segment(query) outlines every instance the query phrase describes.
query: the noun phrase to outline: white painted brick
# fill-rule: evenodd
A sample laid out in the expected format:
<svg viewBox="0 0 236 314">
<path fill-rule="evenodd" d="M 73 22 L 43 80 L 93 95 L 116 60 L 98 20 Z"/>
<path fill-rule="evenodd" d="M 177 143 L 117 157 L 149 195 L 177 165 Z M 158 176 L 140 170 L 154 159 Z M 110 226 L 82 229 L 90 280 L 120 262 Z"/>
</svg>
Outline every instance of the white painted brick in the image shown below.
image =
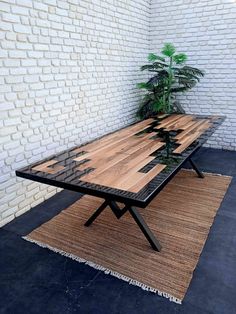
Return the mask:
<svg viewBox="0 0 236 314">
<path fill-rule="evenodd" d="M 19 209 L 18 209 L 16 213 L 15 211 L 15 217 L 17 217 L 25 213 L 31 209 L 31 206 L 27 204 L 25 205 L 24 205 L 23 209 Z M 33 200 L 31 199 L 29 199 L 30 204 L 31 204 Z M 19 208 L 20 208 L 20 204 L 22 203 L 19 203 Z"/>
<path fill-rule="evenodd" d="M 21 6 L 24 6 L 30 8 L 32 7 L 32 3 L 35 1 L 29 0 L 17 0 L 17 2 L 15 2 Z"/>
<path fill-rule="evenodd" d="M 20 59 L 22 58 L 26 58 L 27 56 L 25 51 L 17 50 L 13 51 L 9 51 L 9 57 L 12 58 Z"/>
<path fill-rule="evenodd" d="M 11 206 L 13 205 L 10 205 L 11 207 L 5 211 L 2 212 L 2 218 L 3 220 L 8 217 L 10 217 L 18 210 L 17 206 L 13 207 Z"/>
<path fill-rule="evenodd" d="M 15 125 L 19 125 L 21 122 L 21 120 L 18 116 L 17 118 L 13 118 L 7 119 L 4 120 L 4 124 L 6 127 Z"/>
<path fill-rule="evenodd" d="M 16 67 L 20 66 L 20 60 L 9 59 L 5 59 L 7 60 L 4 60 L 4 66 L 7 67 Z"/>
<path fill-rule="evenodd" d="M 11 41 L 3 41 L 1 45 L 3 49 L 15 49 L 16 47 L 16 46 L 15 42 Z"/>
<path fill-rule="evenodd" d="M 5 34 L 6 39 L 9 40 L 10 40 L 15 42 L 16 38 L 16 34 L 15 33 L 11 33 L 9 32 Z"/>
<path fill-rule="evenodd" d="M 12 5 L 11 8 L 12 13 L 19 15 L 23 15 L 28 16 L 29 14 L 29 9 L 27 7 L 23 7 L 15 5 Z"/>
<path fill-rule="evenodd" d="M 236 126 L 234 99 L 236 95 L 235 79 L 235 14 L 234 5 L 217 0 L 209 1 L 177 1 L 172 2 L 140 0 L 101 1 L 17 0 L 9 0 L 0 4 L 3 14 L 0 27 L 3 31 L 0 36 L 1 43 L 0 56 L 0 99 L 4 105 L 0 104 L 0 144 L 5 147 L 0 164 L 0 188 L 3 205 L 0 210 L 0 226 L 56 193 L 59 189 L 15 177 L 14 170 L 37 160 L 120 128 L 134 120 L 141 93 L 136 88 L 136 83 L 144 80 L 147 76 L 138 69 L 146 62 L 146 57 L 149 51 L 158 51 L 163 42 L 172 41 L 179 49 L 188 53 L 192 64 L 206 69 L 207 75 L 199 86 L 181 98 L 183 105 L 191 112 L 224 113 L 230 115 L 224 125 L 209 142 L 210 146 L 235 149 L 236 145 L 234 130 Z M 7 218 L 1 217 L 4 211 Z"/>
<path fill-rule="evenodd" d="M 11 7 L 10 4 L 2 2 L 1 1 L 0 10 L 2 12 L 10 12 L 11 11 Z"/>
<path fill-rule="evenodd" d="M 1 227 L 13 220 L 15 217 L 14 215 L 11 215 L 5 218 L 0 220 L 0 227 Z"/>
<path fill-rule="evenodd" d="M 30 26 L 26 26 L 21 24 L 14 24 L 13 27 L 14 31 L 18 33 L 29 34 L 31 33 L 31 28 Z"/>
<path fill-rule="evenodd" d="M 12 27 L 13 28 L 11 23 L 1 21 L 0 26 L 0 30 L 7 31 L 12 31 Z"/>
<path fill-rule="evenodd" d="M 36 66 L 37 62 L 36 60 L 32 59 L 25 59 L 21 61 L 23 67 L 32 67 Z"/>
<path fill-rule="evenodd" d="M 17 15 L 13 14 L 3 13 L 2 16 L 2 20 L 7 22 L 18 23 L 20 22 L 20 17 Z"/>
<path fill-rule="evenodd" d="M 14 84 L 21 83 L 23 80 L 22 76 L 9 76 L 5 78 L 6 85 L 7 84 Z"/>
<path fill-rule="evenodd" d="M 30 58 L 34 58 L 38 59 L 43 58 L 43 52 L 37 51 L 31 51 L 29 52 L 28 53 L 28 57 Z"/>
<path fill-rule="evenodd" d="M 22 195 L 20 196 L 19 196 L 15 198 L 13 199 L 15 200 L 10 201 L 9 204 L 11 206 L 17 206 L 19 203 L 20 202 L 24 200 L 26 198 L 24 197 L 26 196 Z"/>
<path fill-rule="evenodd" d="M 34 1 L 33 3 L 34 9 L 41 11 L 43 11 L 47 12 L 48 10 L 48 6 L 42 3 Z"/>
</svg>

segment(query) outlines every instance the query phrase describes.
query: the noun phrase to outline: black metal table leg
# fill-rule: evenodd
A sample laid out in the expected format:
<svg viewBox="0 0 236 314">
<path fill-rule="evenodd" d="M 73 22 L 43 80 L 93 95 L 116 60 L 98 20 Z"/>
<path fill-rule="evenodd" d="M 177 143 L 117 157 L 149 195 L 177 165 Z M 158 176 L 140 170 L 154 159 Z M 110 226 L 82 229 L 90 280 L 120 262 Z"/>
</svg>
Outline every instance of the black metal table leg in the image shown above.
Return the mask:
<svg viewBox="0 0 236 314">
<path fill-rule="evenodd" d="M 86 222 L 84 225 L 87 227 L 91 225 L 94 221 L 103 211 L 108 205 L 117 219 L 120 219 L 128 210 L 137 224 L 152 247 L 155 251 L 159 251 L 161 250 L 161 246 L 160 244 L 151 231 L 142 217 L 137 210 L 137 209 L 126 204 L 123 209 L 120 209 L 116 203 L 117 202 L 105 200 Z"/>
<path fill-rule="evenodd" d="M 115 203 L 117 202 L 111 201 L 110 201 L 109 205 L 112 211 L 116 217 L 118 219 L 119 219 L 128 211 L 129 207 L 128 205 L 125 205 L 123 209 L 119 208 L 119 206 Z"/>
<path fill-rule="evenodd" d="M 192 167 L 195 171 L 197 174 L 199 178 L 204 178 L 204 176 L 202 172 L 198 169 L 196 165 L 192 160 L 190 157 L 189 161 Z"/>
<path fill-rule="evenodd" d="M 155 237 L 140 214 L 139 213 L 134 207 L 129 207 L 129 211 L 135 221 L 149 242 L 153 249 L 160 252 L 161 250 L 161 246 L 159 242 Z"/>
<path fill-rule="evenodd" d="M 101 205 L 93 214 L 86 222 L 84 225 L 87 227 L 91 225 L 93 222 L 102 212 L 109 204 L 106 199 L 104 202 L 104 203 L 101 204 Z"/>
</svg>

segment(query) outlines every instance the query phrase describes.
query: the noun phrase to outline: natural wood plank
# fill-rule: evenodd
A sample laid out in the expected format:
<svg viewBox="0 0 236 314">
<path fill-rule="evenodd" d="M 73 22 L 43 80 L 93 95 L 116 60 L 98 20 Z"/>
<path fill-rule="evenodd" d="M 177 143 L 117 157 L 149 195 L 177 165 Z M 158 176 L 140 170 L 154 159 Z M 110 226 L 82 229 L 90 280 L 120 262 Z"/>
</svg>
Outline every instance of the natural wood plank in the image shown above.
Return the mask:
<svg viewBox="0 0 236 314">
<path fill-rule="evenodd" d="M 59 165 L 55 165 L 57 166 L 53 166 L 53 168 L 47 168 L 47 173 L 54 174 L 55 174 L 64 169 L 66 167 Z"/>
<path fill-rule="evenodd" d="M 115 181 L 123 176 L 129 171 L 135 167 L 139 166 L 139 165 L 143 160 L 147 158 L 145 153 L 141 155 L 135 156 L 131 155 L 127 157 L 119 162 L 108 168 L 104 165 L 105 170 L 102 171 L 101 168 L 90 173 L 81 178 L 82 182 L 83 181 L 104 185 L 109 186 Z M 149 162 L 155 158 L 156 157 L 150 157 Z"/>
<path fill-rule="evenodd" d="M 175 114 L 177 115 L 172 115 L 169 117 L 163 120 L 160 124 L 155 127 L 155 129 L 159 129 L 168 127 L 170 125 L 174 122 L 182 118 L 182 115 L 180 114 Z"/>
<path fill-rule="evenodd" d="M 209 122 L 210 121 L 203 121 L 203 122 L 187 134 L 182 138 L 176 142 L 178 142 L 178 143 L 182 144 L 189 140 L 190 137 L 194 135 L 203 130 L 204 131 L 208 129 L 211 125 Z"/>
<path fill-rule="evenodd" d="M 161 143 L 160 139 L 153 139 L 153 140 L 141 142 L 140 144 L 129 148 L 125 153 L 125 154 L 130 155 L 136 153 L 134 152 L 140 153 L 145 149 L 147 155 L 148 155 L 163 147 L 166 144 L 162 142 Z"/>
<path fill-rule="evenodd" d="M 196 120 L 192 120 L 190 121 L 183 126 L 182 125 L 182 130 L 184 130 L 184 131 L 195 124 L 196 122 Z"/>
<path fill-rule="evenodd" d="M 90 152 L 94 150 L 99 146 L 101 148 L 109 144 L 113 144 L 113 141 L 117 141 L 121 140 L 125 137 L 129 137 L 146 129 L 150 127 L 148 126 L 155 120 L 153 119 L 148 119 L 128 127 L 107 135 L 99 139 L 74 150 L 74 152 L 78 153 L 84 151 Z"/>
<path fill-rule="evenodd" d="M 92 182 L 93 178 L 98 175 L 111 168 L 121 162 L 124 161 L 124 162 L 128 160 L 131 161 L 133 160 L 135 163 L 135 157 L 139 159 L 140 161 L 140 156 L 146 156 L 150 155 L 165 145 L 164 143 L 158 142 L 154 144 L 150 143 L 136 150 L 137 151 L 131 150 L 126 153 L 128 154 L 118 154 L 115 156 L 111 155 L 106 159 L 101 158 L 101 159 L 97 161 L 92 161 L 87 163 L 87 167 L 96 168 L 93 172 L 81 178 L 82 181 L 92 180 L 89 182 Z"/>
<path fill-rule="evenodd" d="M 43 172 L 50 174 L 54 174 L 62 170 L 63 168 L 64 170 L 64 167 L 60 165 L 57 165 L 52 168 L 49 168 L 49 166 L 51 166 L 57 163 L 59 161 L 55 160 L 52 160 L 48 161 L 42 164 L 36 166 L 31 169 L 33 170 Z"/>
<path fill-rule="evenodd" d="M 137 172 L 154 159 L 154 157 L 148 157 L 143 160 L 140 161 L 135 167 L 131 168 L 127 171 L 121 176 L 114 178 L 110 184 L 111 187 L 116 188 L 123 190 L 128 190 L 129 187 L 133 185 L 137 181 L 131 179 L 133 179 L 137 175 L 139 178 L 144 176 L 144 174 L 140 172 Z"/>
<path fill-rule="evenodd" d="M 170 114 L 157 114 L 157 116 L 155 116 L 159 119 L 162 119 L 166 118 L 170 116 Z"/>
<path fill-rule="evenodd" d="M 132 192 L 138 192 L 147 184 L 157 175 L 167 166 L 165 165 L 156 165 L 154 168 L 147 173 L 135 172 L 130 172 L 129 175 L 126 176 L 124 180 L 120 180 L 120 181 L 116 187 L 122 190 L 126 190 Z"/>
<path fill-rule="evenodd" d="M 172 124 L 165 128 L 167 131 L 183 129 L 185 124 L 189 122 L 193 119 L 191 115 L 185 115 L 176 121 L 172 123 Z"/>
<path fill-rule="evenodd" d="M 160 123 L 161 124 L 167 123 L 172 121 L 176 118 L 179 117 L 179 114 L 173 114 L 171 115 L 167 115 L 167 117 L 161 120 Z M 161 118 L 163 115 L 159 116 L 156 117 Z"/>
<path fill-rule="evenodd" d="M 103 171 L 128 157 L 127 156 L 126 154 L 117 154 L 114 156 L 113 154 L 109 154 L 100 159 L 96 160 L 91 160 L 85 163 L 85 166 L 81 168 L 87 167 L 85 168 L 95 168 L 95 170 L 97 174 Z M 78 166 L 79 171 L 81 167 L 82 166 Z M 84 178 L 83 176 L 82 180 L 82 182 Z M 91 176 L 91 173 L 90 174 Z"/>
<path fill-rule="evenodd" d="M 193 131 L 207 120 L 200 119 L 202 120 L 197 120 L 194 124 L 189 127 L 182 132 L 175 136 L 175 139 L 180 140 L 192 132 L 195 132 Z"/>
<path fill-rule="evenodd" d="M 48 167 L 49 166 L 53 165 L 53 164 L 57 163 L 57 160 L 50 160 L 48 161 L 43 163 L 32 168 L 32 170 L 39 171 L 40 171 Z"/>
<path fill-rule="evenodd" d="M 88 174 L 85 174 L 81 179 L 82 181 L 123 189 L 128 189 L 133 181 L 141 182 L 139 186 L 151 177 L 152 173 L 155 173 L 154 168 L 149 175 L 139 173 L 137 167 L 146 160 L 148 156 L 165 145 L 160 139 L 151 139 L 152 136 L 157 134 L 153 132 L 136 137 L 137 131 L 143 129 L 136 125 L 132 127 L 132 131 L 130 134 L 130 130 L 123 131 L 116 136 L 114 136 L 104 143 L 100 144 L 100 141 L 97 146 L 90 146 L 88 152 L 82 156 L 75 158 L 76 161 L 80 161 L 86 159 L 91 159 L 82 166 L 78 167 L 79 170 L 89 168 L 94 168 L 94 170 Z M 185 115 L 175 114 L 163 119 L 163 120 L 157 128 L 164 128 L 169 131 L 172 130 L 184 129 L 187 124 L 188 127 L 176 137 L 180 146 L 175 149 L 174 153 L 181 153 L 199 137 L 205 129 L 209 127 L 208 120 L 204 119 L 193 121 L 192 115 Z M 144 127 L 149 127 L 150 120 L 141 125 Z M 162 164 L 160 169 L 164 169 Z"/>
<path fill-rule="evenodd" d="M 209 128 L 211 124 L 207 121 L 205 123 L 200 126 L 199 126 L 198 130 L 197 130 L 192 134 L 184 140 L 182 141 L 180 146 L 173 151 L 173 152 L 178 154 L 181 153 L 196 140 L 197 140 L 197 138 Z"/>
<path fill-rule="evenodd" d="M 166 165 L 162 164 L 158 164 L 141 178 L 138 180 L 137 181 L 134 185 L 129 188 L 128 187 L 128 191 L 136 193 L 138 192 L 146 185 L 156 176 L 164 169 L 165 169 Z"/>
<path fill-rule="evenodd" d="M 143 148 L 147 151 L 147 155 L 162 147 L 165 144 L 161 143 L 161 145 L 159 140 L 152 140 L 146 141 L 142 141 L 133 143 L 132 145 L 128 146 L 125 150 L 123 149 L 119 151 L 114 154 L 114 152 L 109 150 L 108 152 L 94 156 L 92 158 L 90 161 L 86 162 L 87 167 L 95 168 L 100 171 L 104 169 L 105 166 L 105 168 L 110 167 L 120 161 L 124 159 L 129 155 L 133 154 L 138 151 L 139 151 L 140 154 L 143 150 L 139 150 Z M 88 155 L 84 155 L 83 159 L 88 157 Z M 81 167 L 77 168 L 81 170 Z"/>
<path fill-rule="evenodd" d="M 84 154 L 78 157 L 74 158 L 75 161 L 81 161 L 85 159 L 91 159 L 93 158 L 94 160 L 100 157 L 106 156 L 107 153 L 112 152 L 113 155 L 117 153 L 124 153 L 128 150 L 135 145 L 139 145 L 143 146 L 152 135 L 148 135 L 151 133 L 147 133 L 146 135 L 136 137 L 132 135 L 125 138 L 117 139 L 119 140 L 114 140 L 108 144 L 103 146 L 97 146 L 96 150 L 95 148 L 90 152 Z"/>
</svg>

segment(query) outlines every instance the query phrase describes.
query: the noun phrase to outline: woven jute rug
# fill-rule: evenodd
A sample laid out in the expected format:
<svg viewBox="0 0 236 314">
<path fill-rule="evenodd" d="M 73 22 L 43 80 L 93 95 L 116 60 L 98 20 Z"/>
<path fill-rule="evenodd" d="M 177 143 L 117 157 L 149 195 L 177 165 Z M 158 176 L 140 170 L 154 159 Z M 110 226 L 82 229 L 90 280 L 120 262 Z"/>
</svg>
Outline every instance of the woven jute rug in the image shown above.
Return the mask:
<svg viewBox="0 0 236 314">
<path fill-rule="evenodd" d="M 103 200 L 89 196 L 85 196 L 53 218 L 30 233 L 25 239 L 89 265 L 144 289 L 155 292 L 180 304 L 186 293 L 214 218 L 230 183 L 231 177 L 207 174 L 204 179 L 199 179 L 193 171 L 182 170 L 174 178 L 152 202 L 146 209 L 139 209 L 150 228 L 163 246 L 160 253 L 153 250 L 128 212 L 118 221 L 108 207 L 90 227 L 85 227 L 84 223 L 90 216 Z"/>
</svg>

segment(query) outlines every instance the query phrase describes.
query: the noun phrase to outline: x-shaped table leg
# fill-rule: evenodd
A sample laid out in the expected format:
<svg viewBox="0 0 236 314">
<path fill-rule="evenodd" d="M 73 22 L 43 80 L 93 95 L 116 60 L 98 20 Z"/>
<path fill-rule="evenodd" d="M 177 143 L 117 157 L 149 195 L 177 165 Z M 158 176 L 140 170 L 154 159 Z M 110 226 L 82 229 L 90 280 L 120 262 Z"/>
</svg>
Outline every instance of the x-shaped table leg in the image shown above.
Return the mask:
<svg viewBox="0 0 236 314">
<path fill-rule="evenodd" d="M 159 251 L 161 250 L 161 246 L 159 242 L 155 237 L 151 231 L 141 215 L 139 213 L 137 209 L 128 205 L 125 205 L 123 209 L 120 209 L 116 202 L 112 201 L 105 200 L 100 206 L 85 223 L 85 226 L 90 226 L 103 211 L 107 206 L 109 206 L 116 217 L 118 219 L 120 219 L 128 210 L 137 224 L 148 241 L 154 250 Z"/>
</svg>

